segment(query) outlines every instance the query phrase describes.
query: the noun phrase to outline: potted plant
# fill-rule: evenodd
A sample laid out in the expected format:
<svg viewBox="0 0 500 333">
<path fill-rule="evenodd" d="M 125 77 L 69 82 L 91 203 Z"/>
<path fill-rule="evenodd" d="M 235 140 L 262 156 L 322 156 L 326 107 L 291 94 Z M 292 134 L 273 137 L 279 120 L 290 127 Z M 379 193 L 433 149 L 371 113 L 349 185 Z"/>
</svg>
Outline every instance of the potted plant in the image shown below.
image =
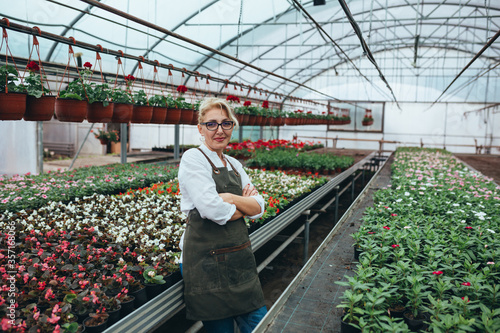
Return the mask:
<svg viewBox="0 0 500 333">
<path fill-rule="evenodd" d="M 407 276 L 408 289 L 407 292 L 408 303 L 407 304 L 407 311 L 403 315 L 405 321 L 411 330 L 418 330 L 424 326 L 424 321 L 429 319 L 428 313 L 424 312 L 423 304 L 423 300 L 427 294 L 426 289 L 430 286 L 421 284 L 424 279 L 422 274 Z"/>
<path fill-rule="evenodd" d="M 26 111 L 23 118 L 27 121 L 47 121 L 53 118 L 55 106 L 55 96 L 46 95 L 51 91 L 44 87 L 43 80 L 47 78 L 41 75 L 39 66 L 36 62 L 32 61 L 27 65 L 28 75 L 24 80 L 24 87 L 28 95 L 26 102 Z"/>
<path fill-rule="evenodd" d="M 164 124 L 178 124 L 181 118 L 181 111 L 178 105 L 177 99 L 174 99 L 170 94 L 166 96 L 167 113 Z"/>
<path fill-rule="evenodd" d="M 192 104 L 193 111 L 194 110 L 193 114 L 193 118 L 191 122 L 191 125 L 196 125 L 198 124 L 199 108 L 201 104 L 201 100 L 199 100 Z"/>
<path fill-rule="evenodd" d="M 87 121 L 91 123 L 96 123 L 100 122 L 105 123 L 111 122 L 112 117 L 113 115 L 114 103 L 110 103 L 112 96 L 112 90 L 107 83 L 103 83 L 99 84 L 93 82 L 89 84 L 87 89 L 88 101 L 89 102 L 87 115 Z M 83 66 L 90 69 L 92 65 L 88 61 Z"/>
<path fill-rule="evenodd" d="M 364 126 L 368 126 L 372 125 L 374 121 L 373 117 L 369 116 L 371 117 L 364 117 L 362 120 L 362 125 Z"/>
<path fill-rule="evenodd" d="M 101 144 L 106 145 L 110 142 L 116 143 L 120 141 L 119 133 L 116 131 L 105 131 L 98 129 L 98 132 L 93 134 L 99 141 L 100 139 Z"/>
<path fill-rule="evenodd" d="M 59 96 L 55 103 L 55 112 L 56 116 L 59 121 L 74 122 L 81 122 L 86 118 L 88 102 L 87 92 L 90 86 L 89 81 L 92 74 L 90 63 L 86 62 L 84 68 L 80 73 L 79 77 L 70 82 L 66 88 L 66 89 L 60 91 Z"/>
<path fill-rule="evenodd" d="M 251 105 L 251 101 L 245 101 L 242 106 L 235 107 L 234 110 L 237 116 L 239 117 L 238 120 L 240 126 L 247 125 L 249 119 L 249 115 L 250 113 L 249 108 Z"/>
<path fill-rule="evenodd" d="M 131 86 L 135 80 L 134 76 L 130 74 L 124 77 L 126 85 L 124 90 L 117 88 L 113 89 L 111 94 L 114 105 L 113 116 L 111 121 L 115 123 L 127 123 L 131 121 L 133 110 L 133 100 L 132 95 L 130 91 Z"/>
<path fill-rule="evenodd" d="M 78 294 L 72 294 L 74 293 L 66 294 L 63 301 L 71 304 L 71 312 L 78 316 L 78 323 L 82 323 L 88 316 L 91 311 L 94 310 L 95 306 L 96 298 L 95 294 L 89 295 L 89 289 L 83 291 Z"/>
<path fill-rule="evenodd" d="M 18 72 L 12 65 L 5 65 L 0 68 L 0 120 L 21 120 L 24 114 L 26 107 L 26 94 L 19 93 L 18 88 L 15 83 L 18 79 Z"/>
<path fill-rule="evenodd" d="M 134 103 L 132 116 L 131 123 L 150 123 L 153 113 L 153 106 L 150 106 L 147 96 L 144 90 L 140 90 L 135 93 L 133 97 Z"/>
<path fill-rule="evenodd" d="M 187 87 L 183 85 L 179 85 L 176 89 L 179 95 L 174 101 L 176 108 L 180 109 L 181 111 L 181 117 L 179 121 L 179 124 L 191 124 L 192 121 L 194 116 L 194 112 L 193 108 L 191 104 L 185 101 L 185 99 L 184 94 L 188 91 Z"/>
<path fill-rule="evenodd" d="M 133 311 L 134 309 L 134 303 L 135 297 L 131 295 L 128 294 L 128 289 L 124 288 L 123 288 L 121 292 L 116 295 L 116 299 L 120 301 L 121 308 L 120 313 L 122 317 L 127 315 Z"/>
<path fill-rule="evenodd" d="M 90 313 L 88 318 L 85 319 L 83 323 L 85 327 L 85 332 L 93 333 L 97 333 L 102 332 L 106 329 L 108 325 L 107 326 L 109 316 L 107 313 L 101 312 L 97 309 L 96 313 Z"/>
<path fill-rule="evenodd" d="M 150 300 L 160 294 L 164 290 L 163 286 L 166 282 L 163 277 L 163 275 L 157 274 L 155 267 L 147 267 L 143 273 L 144 282 L 146 287 L 146 291 L 147 295 Z"/>
<path fill-rule="evenodd" d="M 167 114 L 167 100 L 165 96 L 161 95 L 155 95 L 149 98 L 149 105 L 153 106 L 153 114 L 151 119 L 151 123 L 159 124 L 163 124 L 165 121 Z"/>
<path fill-rule="evenodd" d="M 117 322 L 120 318 L 121 303 L 119 299 L 115 296 L 111 296 L 103 295 L 100 298 L 100 307 L 99 309 L 101 313 L 106 313 L 109 315 L 108 322 L 108 326 L 110 326 Z"/>
</svg>

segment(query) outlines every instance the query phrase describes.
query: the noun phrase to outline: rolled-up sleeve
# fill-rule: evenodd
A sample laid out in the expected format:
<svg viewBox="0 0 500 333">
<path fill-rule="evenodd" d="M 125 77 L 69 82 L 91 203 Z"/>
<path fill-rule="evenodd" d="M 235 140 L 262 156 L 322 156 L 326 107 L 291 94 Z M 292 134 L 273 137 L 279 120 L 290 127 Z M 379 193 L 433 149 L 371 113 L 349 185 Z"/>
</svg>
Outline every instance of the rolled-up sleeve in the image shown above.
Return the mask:
<svg viewBox="0 0 500 333">
<path fill-rule="evenodd" d="M 231 159 L 231 162 L 240 174 L 241 175 L 242 187 L 243 188 L 248 184 L 253 185 L 248 175 L 245 171 L 241 163 L 235 159 Z M 265 203 L 263 198 L 260 194 L 256 194 L 258 195 L 250 196 L 255 199 L 259 205 L 261 209 L 260 213 L 256 215 L 252 216 L 247 216 L 248 218 L 253 219 L 257 219 L 261 217 L 263 215 L 265 207 Z"/>
<path fill-rule="evenodd" d="M 203 160 L 199 159 L 195 154 L 202 154 L 193 149 L 184 153 L 180 163 L 178 176 L 179 180 L 179 184 L 182 195 L 190 198 L 183 203 L 188 205 L 192 204 L 199 212 L 201 217 L 208 219 L 220 225 L 224 225 L 232 217 L 236 210 L 236 206 L 226 202 L 217 194 L 215 182 L 212 177 L 212 169 L 206 165 Z M 181 201 L 181 210 L 186 211 L 193 207 L 182 207 Z"/>
</svg>

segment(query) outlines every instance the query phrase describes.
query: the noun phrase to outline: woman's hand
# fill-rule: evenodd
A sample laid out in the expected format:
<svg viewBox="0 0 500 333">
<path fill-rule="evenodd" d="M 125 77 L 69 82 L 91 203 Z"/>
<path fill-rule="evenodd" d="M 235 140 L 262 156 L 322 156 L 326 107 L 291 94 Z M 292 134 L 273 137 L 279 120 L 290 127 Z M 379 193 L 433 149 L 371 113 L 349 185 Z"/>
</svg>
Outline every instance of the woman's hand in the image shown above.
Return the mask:
<svg viewBox="0 0 500 333">
<path fill-rule="evenodd" d="M 256 195 L 258 195 L 258 192 L 253 185 L 248 184 L 244 187 L 242 196 L 244 197 L 248 197 Z"/>
</svg>

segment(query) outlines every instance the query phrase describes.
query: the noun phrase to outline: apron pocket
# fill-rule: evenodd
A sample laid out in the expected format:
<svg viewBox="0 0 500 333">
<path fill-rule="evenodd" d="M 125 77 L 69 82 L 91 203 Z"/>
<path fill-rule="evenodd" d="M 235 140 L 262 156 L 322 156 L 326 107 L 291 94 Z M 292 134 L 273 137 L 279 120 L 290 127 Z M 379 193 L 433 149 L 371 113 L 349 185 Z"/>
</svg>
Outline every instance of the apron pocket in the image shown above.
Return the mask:
<svg viewBox="0 0 500 333">
<path fill-rule="evenodd" d="M 242 284 L 246 282 L 255 278 L 256 272 L 256 265 L 254 256 L 250 246 L 241 250 L 235 252 L 227 253 L 225 260 L 226 273 L 227 281 L 229 285 L 237 285 Z"/>
<path fill-rule="evenodd" d="M 206 257 L 202 260 L 198 261 L 195 265 L 192 266 L 192 270 L 189 274 L 187 271 L 186 267 L 183 267 L 185 276 L 186 273 L 190 275 L 189 280 L 190 288 L 193 293 L 203 293 L 209 290 L 217 290 L 221 288 L 220 273 L 219 275 L 218 264 L 215 257 L 209 256 L 211 257 Z"/>
</svg>

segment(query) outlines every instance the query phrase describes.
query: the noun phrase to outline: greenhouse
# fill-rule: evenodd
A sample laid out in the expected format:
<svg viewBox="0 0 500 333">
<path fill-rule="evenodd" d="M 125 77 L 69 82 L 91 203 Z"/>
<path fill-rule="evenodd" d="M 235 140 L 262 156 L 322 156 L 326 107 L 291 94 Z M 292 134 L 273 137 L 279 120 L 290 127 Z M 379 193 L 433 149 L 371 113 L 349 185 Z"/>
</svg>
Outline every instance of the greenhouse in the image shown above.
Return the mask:
<svg viewBox="0 0 500 333">
<path fill-rule="evenodd" d="M 202 0 L 185 2 L 158 0 L 34 0 L 4 3 L 0 11 L 0 141 L 0 261 L 1 265 L 0 326 L 4 332 L 173 332 L 500 332 L 500 29 L 500 2 L 489 0 L 424 1 L 420 0 L 253 0 Z"/>
</svg>

